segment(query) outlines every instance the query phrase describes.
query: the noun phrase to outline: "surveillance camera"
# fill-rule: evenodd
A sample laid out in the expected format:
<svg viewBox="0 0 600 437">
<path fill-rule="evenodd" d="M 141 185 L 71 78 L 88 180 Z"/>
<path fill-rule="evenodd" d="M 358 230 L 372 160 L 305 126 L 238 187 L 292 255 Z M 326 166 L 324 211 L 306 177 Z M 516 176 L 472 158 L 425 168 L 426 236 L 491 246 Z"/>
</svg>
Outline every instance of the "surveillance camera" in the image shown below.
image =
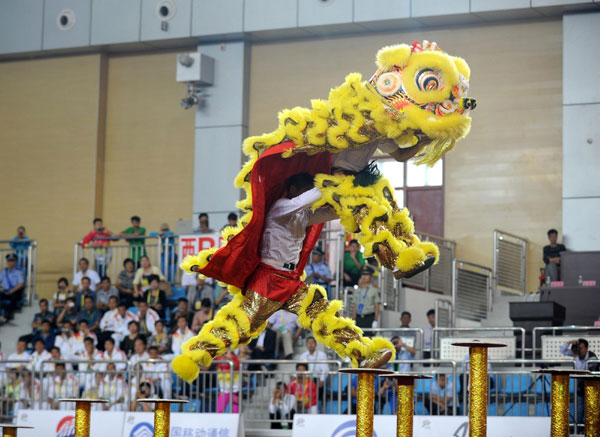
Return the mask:
<svg viewBox="0 0 600 437">
<path fill-rule="evenodd" d="M 187 109 L 191 108 L 193 106 L 198 104 L 199 100 L 197 96 L 195 95 L 187 95 L 186 97 L 182 98 L 180 104 L 182 108 Z"/>
</svg>

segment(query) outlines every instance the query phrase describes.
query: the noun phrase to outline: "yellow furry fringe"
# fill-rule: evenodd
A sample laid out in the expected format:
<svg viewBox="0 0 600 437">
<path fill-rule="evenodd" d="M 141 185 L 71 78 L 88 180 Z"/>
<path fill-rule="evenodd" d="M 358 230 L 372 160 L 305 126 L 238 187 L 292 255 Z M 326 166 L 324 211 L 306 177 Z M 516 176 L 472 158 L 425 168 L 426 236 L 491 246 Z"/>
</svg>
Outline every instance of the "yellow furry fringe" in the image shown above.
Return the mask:
<svg viewBox="0 0 600 437">
<path fill-rule="evenodd" d="M 190 383 L 194 381 L 198 377 L 200 369 L 197 362 L 195 361 L 187 355 L 182 354 L 175 357 L 171 362 L 171 367 L 174 372 L 181 378 Z"/>
<path fill-rule="evenodd" d="M 194 273 L 191 268 L 195 266 L 200 269 L 204 268 L 208 263 L 210 258 L 219 248 L 214 247 L 202 251 L 197 255 L 189 255 L 184 259 L 180 265 L 181 269 L 189 273 Z"/>
</svg>

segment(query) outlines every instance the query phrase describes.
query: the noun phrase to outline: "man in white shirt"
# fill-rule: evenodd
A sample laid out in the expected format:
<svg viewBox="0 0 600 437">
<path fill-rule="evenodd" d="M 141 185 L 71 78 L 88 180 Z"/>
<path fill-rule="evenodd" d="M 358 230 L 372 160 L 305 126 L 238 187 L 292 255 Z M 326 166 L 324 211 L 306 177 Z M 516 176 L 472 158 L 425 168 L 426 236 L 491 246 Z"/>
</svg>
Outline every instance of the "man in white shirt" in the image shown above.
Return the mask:
<svg viewBox="0 0 600 437">
<path fill-rule="evenodd" d="M 297 322 L 297 315 L 284 310 L 279 310 L 272 315 L 268 320 L 269 326 L 277 334 L 276 343 L 276 351 L 278 351 L 280 342 L 282 342 L 284 350 L 284 355 L 285 359 L 291 359 L 293 355 L 293 347 L 301 333 L 302 329 Z"/>
<path fill-rule="evenodd" d="M 188 340 L 194 337 L 193 333 L 188 327 L 186 318 L 184 316 L 180 316 L 177 320 L 177 325 L 178 329 L 173 333 L 171 345 L 172 351 L 174 355 L 178 355 L 181 351 L 181 345 Z"/>
<path fill-rule="evenodd" d="M 78 264 L 80 270 L 75 274 L 73 282 L 73 286 L 79 288 L 81 281 L 82 277 L 88 277 L 90 280 L 90 290 L 95 291 L 96 287 L 101 281 L 99 276 L 97 272 L 89 268 L 89 262 L 87 258 L 81 258 Z"/>
<path fill-rule="evenodd" d="M 327 376 L 327 372 L 329 372 L 329 365 L 325 363 L 320 363 L 317 361 L 325 361 L 328 359 L 326 353 L 317 349 L 317 343 L 314 337 L 311 336 L 306 339 L 306 346 L 307 350 L 300 355 L 299 360 L 305 361 L 309 361 L 308 368 L 309 371 L 314 373 L 319 379 L 320 383 L 324 383 Z"/>
<path fill-rule="evenodd" d="M 112 315 L 106 316 L 106 326 L 112 328 L 112 337 L 118 345 L 129 333 L 129 329 L 128 326 L 131 321 L 138 321 L 137 315 L 127 310 L 127 306 L 123 303 L 120 303 L 115 311 Z M 102 320 L 100 325 L 102 328 Z"/>
<path fill-rule="evenodd" d="M 33 364 L 33 368 L 36 372 L 40 371 L 42 366 L 42 362 L 51 360 L 52 356 L 49 352 L 45 350 L 45 342 L 41 339 L 37 339 L 34 343 L 34 351 L 31 355 L 32 362 Z"/>
<path fill-rule="evenodd" d="M 155 328 L 155 324 L 160 318 L 157 312 L 148 306 L 147 301 L 140 301 L 138 304 L 138 320 L 140 328 L 140 334 L 147 336 L 154 334 L 156 332 Z"/>
<path fill-rule="evenodd" d="M 72 359 L 76 358 L 82 351 L 83 347 L 83 343 L 78 341 L 73 330 L 73 326 L 71 322 L 67 321 L 62 323 L 62 327 L 61 334 L 55 338 L 55 342 L 54 345 L 60 349 L 61 355 L 65 360 Z"/>
<path fill-rule="evenodd" d="M 432 354 L 431 352 L 432 346 L 433 328 L 435 328 L 435 309 L 431 309 L 426 313 L 428 321 L 428 326 L 425 327 L 424 332 L 424 345 L 423 358 L 427 359 L 431 358 Z"/>
<path fill-rule="evenodd" d="M 27 344 L 25 340 L 19 339 L 16 346 L 16 352 L 14 352 L 7 357 L 8 362 L 5 368 L 23 368 L 28 367 L 31 363 L 32 359 L 31 354 L 27 353 L 26 348 Z"/>
<path fill-rule="evenodd" d="M 108 361 L 127 361 L 127 357 L 125 353 L 120 349 L 115 346 L 115 341 L 111 336 L 104 341 L 104 346 L 105 350 L 103 354 L 103 360 Z M 126 363 L 114 363 L 117 371 L 124 370 L 126 366 Z"/>
</svg>

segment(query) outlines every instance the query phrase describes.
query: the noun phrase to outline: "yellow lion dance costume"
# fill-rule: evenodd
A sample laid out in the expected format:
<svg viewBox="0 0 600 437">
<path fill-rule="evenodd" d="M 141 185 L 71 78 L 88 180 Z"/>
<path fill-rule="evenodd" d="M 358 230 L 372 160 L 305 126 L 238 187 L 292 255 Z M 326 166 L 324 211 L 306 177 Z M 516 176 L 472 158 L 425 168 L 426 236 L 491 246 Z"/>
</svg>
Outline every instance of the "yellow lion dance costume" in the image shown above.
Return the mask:
<svg viewBox="0 0 600 437">
<path fill-rule="evenodd" d="M 278 129 L 270 133 L 248 138 L 243 142 L 243 151 L 249 158 L 235 179 L 235 186 L 244 189 L 247 197 L 236 205 L 245 212 L 236 228 L 228 227 L 221 232 L 225 241 L 230 241 L 252 221 L 253 211 L 252 188 L 252 172 L 261 155 L 284 142 L 294 142 L 281 156 L 286 159 L 300 154 L 312 155 L 329 152 L 333 161 L 332 174 L 317 174 L 315 184 L 322 191 L 322 197 L 312 207 L 330 206 L 340 218 L 346 231 L 358 234 L 358 240 L 365 249 L 365 256 L 375 255 L 383 266 L 393 271 L 397 278 L 413 276 L 431 266 L 439 256 L 438 248 L 432 243 L 419 241 L 407 209 L 399 209 L 389 182 L 369 166 L 365 166 L 379 147 L 395 158 L 403 161 L 415 155 L 417 164 L 432 165 L 454 147 L 456 141 L 467 135 L 471 122 L 468 112 L 476 106 L 475 100 L 467 97 L 470 73 L 469 67 L 463 59 L 448 55 L 434 43 L 424 42 L 382 48 L 377 55 L 377 70 L 369 81 L 361 81 L 360 73 L 349 74 L 343 84 L 330 92 L 328 100 L 313 100 L 311 109 L 299 107 L 280 112 Z M 198 335 L 182 346 L 182 353 L 172 364 L 175 371 L 186 380 L 194 380 L 197 374 L 197 362 L 207 365 L 218 354 L 258 336 L 266 324 L 268 316 L 252 314 L 248 302 L 250 294 L 240 284 L 227 286 L 235 299 L 217 314 L 214 321 L 207 324 Z M 393 349 L 386 339 L 366 339 L 351 320 L 339 317 L 340 302 L 327 302 L 325 291 L 319 286 L 305 287 L 304 294 L 295 297 L 300 324 L 307 329 L 325 331 L 327 335 L 315 335 L 318 340 L 335 350 L 341 357 L 349 357 L 355 367 L 382 348 Z M 189 272 L 203 272 L 217 250 L 213 248 L 186 258 L 180 267 Z M 226 283 L 228 278 L 216 278 Z"/>
</svg>

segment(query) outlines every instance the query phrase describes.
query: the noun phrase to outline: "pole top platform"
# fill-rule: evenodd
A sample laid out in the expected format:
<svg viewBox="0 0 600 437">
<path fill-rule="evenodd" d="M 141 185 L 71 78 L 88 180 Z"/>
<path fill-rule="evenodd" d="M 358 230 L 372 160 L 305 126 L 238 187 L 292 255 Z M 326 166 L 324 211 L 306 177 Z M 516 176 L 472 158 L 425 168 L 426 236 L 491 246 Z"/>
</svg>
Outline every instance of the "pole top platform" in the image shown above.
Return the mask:
<svg viewBox="0 0 600 437">
<path fill-rule="evenodd" d="M 178 399 L 170 399 L 152 398 L 148 398 L 146 399 L 137 399 L 136 402 L 140 402 L 159 403 L 182 404 L 184 404 L 189 402 L 188 400 Z"/>
<path fill-rule="evenodd" d="M 58 402 L 72 402 L 99 403 L 109 403 L 109 401 L 104 399 L 98 399 L 78 398 L 62 398 L 58 399 Z"/>
<path fill-rule="evenodd" d="M 339 373 L 354 374 L 363 374 L 386 375 L 391 375 L 395 373 L 390 370 L 384 369 L 362 368 L 346 368 L 338 370 Z"/>
<path fill-rule="evenodd" d="M 473 339 L 475 340 L 464 342 L 452 343 L 452 346 L 469 347 L 476 347 L 495 348 L 506 347 L 507 345 L 505 344 L 493 342 L 485 342 L 477 339 Z"/>
<path fill-rule="evenodd" d="M 565 375 L 587 375 L 591 373 L 587 370 L 567 369 L 537 369 L 530 372 L 538 374 Z"/>
</svg>

